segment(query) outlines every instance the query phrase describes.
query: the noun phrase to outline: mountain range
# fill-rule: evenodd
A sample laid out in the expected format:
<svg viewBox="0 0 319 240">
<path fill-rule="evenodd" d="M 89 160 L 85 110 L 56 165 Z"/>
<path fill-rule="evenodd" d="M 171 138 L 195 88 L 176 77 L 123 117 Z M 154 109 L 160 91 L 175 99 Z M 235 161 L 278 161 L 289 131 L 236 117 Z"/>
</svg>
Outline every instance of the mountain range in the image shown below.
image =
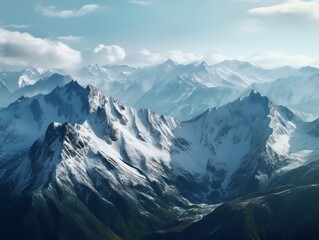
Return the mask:
<svg viewBox="0 0 319 240">
<path fill-rule="evenodd" d="M 319 120 L 305 121 L 289 109 L 275 103 L 255 90 L 222 106 L 209 109 L 190 120 L 185 121 L 130 107 L 104 94 L 109 85 L 111 90 L 115 85 L 126 86 L 125 80 L 105 79 L 111 85 L 101 83 L 102 91 L 90 85 L 85 88 L 69 77 L 55 74 L 30 86 L 48 86 L 44 91 L 49 91 L 49 86 L 41 81 L 62 83 L 51 91 L 39 94 L 32 89 L 30 97 L 21 97 L 0 111 L 0 192 L 0 239 L 213 239 L 289 239 L 294 235 L 299 239 L 317 236 L 316 220 L 319 216 L 313 200 L 316 196 L 318 180 Z M 140 93 L 164 89 L 174 88 L 181 82 L 183 91 L 186 83 L 196 83 L 194 88 L 221 89 L 239 89 L 239 83 L 223 80 L 216 67 L 210 67 L 203 63 L 193 66 L 189 76 L 185 72 L 190 66 L 177 66 L 173 61 L 148 69 L 137 69 L 117 67 L 100 68 L 107 72 L 114 68 L 114 76 L 129 76 L 143 72 L 145 78 L 130 78 L 128 88 Z M 255 83 L 261 85 L 270 82 L 274 74 L 300 74 L 304 69 L 295 70 L 288 68 L 266 73 L 264 79 Z M 199 83 L 202 75 L 215 77 L 210 81 Z M 167 73 L 176 77 L 159 79 Z M 305 211 L 291 211 L 306 205 Z M 247 79 L 245 87 L 249 87 L 251 83 Z M 254 67 L 246 64 L 241 69 Z M 314 81 L 316 77 L 304 77 Z M 291 220 L 298 215 L 298 221 Z M 218 76 L 219 81 L 213 81 Z"/>
<path fill-rule="evenodd" d="M 311 67 L 306 67 L 298 69 L 287 67 L 272 69 L 265 69 L 254 66 L 247 62 L 242 62 L 235 60 L 229 60 L 210 66 L 204 62 L 184 65 L 178 64 L 171 60 L 169 60 L 161 64 L 149 67 L 139 68 L 130 67 L 125 65 L 111 65 L 101 66 L 97 65 L 84 67 L 78 72 L 73 73 L 71 77 L 59 77 L 55 74 L 54 78 L 49 77 L 55 73 L 63 75 L 63 71 L 53 70 L 47 71 L 40 69 L 31 68 L 20 71 L 0 71 L 0 107 L 5 107 L 22 96 L 32 97 L 39 93 L 47 94 L 57 86 L 61 86 L 70 81 L 72 77 L 85 86 L 89 84 L 96 87 L 106 95 L 114 97 L 124 104 L 135 108 L 150 109 L 156 113 L 184 120 L 192 119 L 209 108 L 219 107 L 235 100 L 240 97 L 247 96 L 252 90 L 256 90 L 278 104 L 289 107 L 295 114 L 308 121 L 316 119 L 319 115 L 316 105 L 319 101 L 315 90 L 318 84 L 319 69 Z"/>
<path fill-rule="evenodd" d="M 125 104 L 138 108 L 147 108 L 161 114 L 172 116 L 185 120 L 193 118 L 209 108 L 217 107 L 232 101 L 241 96 L 245 90 L 253 83 L 263 83 L 283 77 L 292 76 L 297 70 L 288 67 L 280 69 L 267 70 L 256 67 L 246 62 L 232 61 L 226 61 L 211 67 L 205 62 L 182 65 L 178 64 L 170 59 L 162 64 L 150 67 L 136 69 L 125 66 L 91 66 L 82 69 L 77 79 L 83 80 L 82 83 L 95 85 L 106 94 L 120 100 Z"/>
</svg>

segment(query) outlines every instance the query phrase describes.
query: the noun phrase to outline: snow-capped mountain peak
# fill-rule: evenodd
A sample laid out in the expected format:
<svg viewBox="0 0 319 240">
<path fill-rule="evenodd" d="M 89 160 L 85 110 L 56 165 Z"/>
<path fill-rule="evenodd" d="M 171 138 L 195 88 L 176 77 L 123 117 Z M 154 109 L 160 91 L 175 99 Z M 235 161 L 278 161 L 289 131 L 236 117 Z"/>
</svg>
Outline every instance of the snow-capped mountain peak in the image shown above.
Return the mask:
<svg viewBox="0 0 319 240">
<path fill-rule="evenodd" d="M 226 105 L 206 111 L 192 120 L 183 122 L 170 117 L 160 116 L 148 110 L 138 110 L 124 105 L 111 97 L 106 96 L 96 88 L 91 86 L 83 87 L 74 80 L 64 86 L 56 88 L 48 94 L 27 98 L 22 98 L 0 112 L 0 138 L 4 140 L 0 152 L 0 180 L 6 197 L 31 196 L 35 199 L 75 202 L 97 215 L 102 208 L 92 208 L 96 203 L 111 210 L 119 219 L 127 219 L 127 215 L 123 208 L 133 211 L 135 216 L 159 221 L 158 212 L 167 217 L 170 213 L 167 209 L 186 208 L 196 203 L 216 203 L 248 193 L 258 192 L 268 188 L 280 181 L 285 181 L 286 174 L 309 164 L 315 160 L 319 153 L 318 121 L 306 123 L 297 117 L 287 108 L 278 106 L 256 91 L 251 91 L 249 95 Z"/>
<path fill-rule="evenodd" d="M 175 180 L 194 181 L 199 188 L 195 187 L 196 195 L 191 197 L 190 192 L 185 192 L 177 186 L 178 191 L 185 197 L 195 201 L 214 195 L 217 199 L 236 194 L 241 191 L 252 191 L 238 185 L 237 175 L 246 168 L 250 169 L 248 175 L 242 181 L 254 181 L 266 184 L 268 180 L 276 171 L 299 162 L 300 149 L 292 142 L 302 138 L 304 142 L 314 141 L 315 136 L 309 136 L 304 123 L 286 108 L 277 106 L 259 93 L 252 90 L 248 97 L 238 99 L 234 102 L 213 110 L 207 111 L 193 120 L 181 123 L 177 120 L 157 115 L 147 110 L 137 110 L 123 105 L 112 98 L 107 97 L 94 87 L 90 86 L 84 88 L 74 80 L 64 86 L 55 88 L 50 94 L 24 99 L 1 111 L 1 129 L 5 129 L 0 136 L 15 141 L 15 146 L 2 144 L 2 156 L 12 156 L 18 148 L 22 152 L 43 136 L 43 144 L 48 147 L 52 142 L 48 137 L 52 131 L 66 132 L 59 129 L 68 127 L 73 134 L 68 139 L 81 139 L 82 143 L 77 143 L 72 140 L 68 140 L 68 144 L 61 146 L 65 157 L 68 158 L 69 147 L 76 148 L 80 159 L 86 159 L 91 154 L 103 153 L 104 158 L 108 158 L 117 159 L 118 164 L 128 164 L 142 172 L 155 181 L 160 182 L 163 175 L 171 180 L 169 189 L 174 188 Z M 252 160 L 275 154 L 271 161 L 265 160 Z M 192 178 L 186 177 L 185 173 L 191 174 Z M 210 187 L 213 181 L 215 187 Z M 95 187 L 89 184 L 90 189 Z"/>
</svg>

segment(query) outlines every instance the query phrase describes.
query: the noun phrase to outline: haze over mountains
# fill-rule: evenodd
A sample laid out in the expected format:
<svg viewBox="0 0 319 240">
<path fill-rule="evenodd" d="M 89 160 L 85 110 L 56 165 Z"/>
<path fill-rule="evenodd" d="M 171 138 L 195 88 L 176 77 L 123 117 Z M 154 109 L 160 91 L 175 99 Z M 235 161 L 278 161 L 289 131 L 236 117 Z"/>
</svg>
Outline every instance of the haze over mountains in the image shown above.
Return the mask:
<svg viewBox="0 0 319 240">
<path fill-rule="evenodd" d="M 134 68 L 126 66 L 90 66 L 82 69 L 77 76 L 81 85 L 70 77 L 51 72 L 28 71 L 14 72 L 3 71 L 0 88 L 3 108 L 0 112 L 0 200 L 0 239 L 232 239 L 303 239 L 316 237 L 318 233 L 316 225 L 319 218 L 319 213 L 314 200 L 318 194 L 319 120 L 309 121 L 303 119 L 316 116 L 319 112 L 316 106 L 319 100 L 315 93 L 318 82 L 318 69 L 308 67 L 297 69 L 287 67 L 270 70 L 261 69 L 245 62 L 227 61 L 210 67 L 204 62 L 185 65 L 179 65 L 170 60 L 162 64 L 146 68 Z M 25 78 L 25 72 L 31 73 Z"/>
<path fill-rule="evenodd" d="M 110 65 L 102 66 L 96 65 L 84 67 L 71 76 L 84 86 L 88 84 L 95 86 L 107 95 L 111 96 L 131 107 L 151 109 L 157 113 L 175 117 L 183 120 L 190 119 L 210 108 L 217 107 L 235 100 L 240 97 L 248 95 L 253 88 L 278 104 L 287 106 L 297 114 L 307 120 L 313 120 L 319 116 L 319 111 L 316 105 L 319 100 L 315 90 L 318 84 L 319 69 L 310 67 L 306 67 L 298 69 L 287 67 L 272 69 L 264 69 L 254 66 L 247 62 L 233 61 L 228 60 L 212 66 L 208 66 L 205 62 L 182 65 L 169 60 L 161 64 L 143 68 L 135 68 L 124 65 Z M 64 73 L 56 70 L 44 71 L 38 71 L 34 69 L 26 69 L 20 72 L 1 71 L 0 84 L 1 95 L 0 100 L 0 106 L 4 107 L 21 96 L 33 96 L 38 93 L 48 93 L 56 86 L 60 86 L 71 80 L 59 80 L 52 78 L 40 87 L 36 83 L 39 79 L 45 80 L 54 73 Z"/>
</svg>

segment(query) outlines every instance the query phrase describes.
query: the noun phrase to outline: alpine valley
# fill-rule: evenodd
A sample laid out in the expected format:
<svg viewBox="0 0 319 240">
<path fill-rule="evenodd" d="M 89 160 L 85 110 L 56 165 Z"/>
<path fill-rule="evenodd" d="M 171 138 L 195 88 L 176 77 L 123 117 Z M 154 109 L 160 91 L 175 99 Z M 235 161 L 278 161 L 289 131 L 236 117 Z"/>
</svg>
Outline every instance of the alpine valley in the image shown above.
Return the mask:
<svg viewBox="0 0 319 240">
<path fill-rule="evenodd" d="M 227 61 L 211 66 L 204 62 L 182 65 L 169 60 L 163 64 L 144 68 L 110 65 L 84 67 L 72 77 L 61 75 L 61 71 L 29 69 L 18 72 L 0 71 L 0 141 L 0 239 L 10 240 L 119 239 L 188 239 L 192 240 L 225 239 L 316 239 L 319 234 L 319 208 L 317 202 L 319 198 L 319 128 L 318 93 L 319 69 L 309 67 L 297 69 L 288 67 L 268 70 L 256 67 L 247 62 Z"/>
</svg>

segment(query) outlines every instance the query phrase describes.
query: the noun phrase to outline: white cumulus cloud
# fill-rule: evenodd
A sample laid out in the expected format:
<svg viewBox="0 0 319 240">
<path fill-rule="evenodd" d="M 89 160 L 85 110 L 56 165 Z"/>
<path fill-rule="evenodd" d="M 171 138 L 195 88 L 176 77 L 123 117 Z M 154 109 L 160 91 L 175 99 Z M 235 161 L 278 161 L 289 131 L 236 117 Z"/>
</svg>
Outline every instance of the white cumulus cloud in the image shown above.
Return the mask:
<svg viewBox="0 0 319 240">
<path fill-rule="evenodd" d="M 158 64 L 163 62 L 166 60 L 161 54 L 157 53 L 153 53 L 146 49 L 142 49 L 142 50 L 136 53 L 131 54 L 126 57 L 126 59 L 124 59 L 123 63 L 133 66 L 138 67 L 143 67 Z"/>
<path fill-rule="evenodd" d="M 229 60 L 229 57 L 228 57 L 224 54 L 221 52 L 215 52 L 210 54 L 209 54 L 205 57 L 205 61 L 210 64 L 214 64 L 222 62 L 226 60 Z"/>
<path fill-rule="evenodd" d="M 84 38 L 81 36 L 65 35 L 67 36 L 63 36 L 57 37 L 58 40 L 68 42 L 78 42 Z"/>
<path fill-rule="evenodd" d="M 249 13 L 256 15 L 283 15 L 302 16 L 307 18 L 311 18 L 316 20 L 319 21 L 319 0 L 313 0 L 309 1 L 303 0 L 289 0 L 283 3 L 271 6 L 255 8 L 249 10 Z"/>
<path fill-rule="evenodd" d="M 151 1 L 141 0 L 130 0 L 127 2 L 134 4 L 143 6 L 148 5 L 152 4 L 151 3 Z"/>
<path fill-rule="evenodd" d="M 318 67 L 319 65 L 319 59 L 312 56 L 310 56 L 302 54 L 289 54 L 280 52 L 270 51 L 266 51 L 268 52 L 263 52 L 255 54 L 246 59 L 246 60 L 255 65 L 266 68 L 273 68 L 286 66 L 299 67 L 308 66 L 313 66 Z"/>
<path fill-rule="evenodd" d="M 222 50 L 216 49 L 218 50 L 215 50 L 206 54 L 204 58 L 205 58 L 205 61 L 209 64 L 214 64 L 222 62 L 226 60 L 232 60 L 237 59 L 235 60 L 244 61 L 248 58 L 240 54 L 236 55 L 232 55 L 232 56 L 225 54 Z"/>
<path fill-rule="evenodd" d="M 203 59 L 203 55 L 198 55 L 191 53 L 186 53 L 179 50 L 173 50 L 169 52 L 169 58 L 177 63 L 182 64 L 188 64 L 194 62 L 202 61 Z"/>
<path fill-rule="evenodd" d="M 4 26 L 7 28 L 13 28 L 20 29 L 29 28 L 30 26 L 31 25 L 21 24 L 8 24 Z"/>
<path fill-rule="evenodd" d="M 288 66 L 299 68 L 299 67 L 310 66 L 319 67 L 319 57 L 311 56 L 303 54 L 289 54 L 277 51 L 265 51 L 257 53 L 250 55 L 235 55 L 231 56 L 224 53 L 220 51 L 216 51 L 204 57 L 206 61 L 211 64 L 215 64 L 221 62 L 225 60 L 233 60 L 235 59 L 241 61 L 246 61 L 256 66 L 268 69 L 281 67 Z"/>
<path fill-rule="evenodd" d="M 89 49 L 84 51 L 83 54 L 84 64 L 91 65 L 97 64 L 101 65 L 110 64 L 114 64 L 119 62 L 124 59 L 125 59 L 126 55 L 126 54 L 125 50 L 121 47 L 117 45 L 109 45 L 99 44 L 98 46 L 93 49 Z"/>
<path fill-rule="evenodd" d="M 237 28 L 237 30 L 241 33 L 254 33 L 262 31 L 263 28 L 262 23 L 260 20 L 252 18 L 248 19 L 245 19 L 241 21 L 239 21 Z"/>
<path fill-rule="evenodd" d="M 79 9 L 69 9 L 63 10 L 59 9 L 55 6 L 37 7 L 36 10 L 40 12 L 45 16 L 49 17 L 66 18 L 78 17 L 86 15 L 101 8 L 99 5 L 95 4 L 88 4 L 90 5 L 85 5 L 83 6 Z"/>
<path fill-rule="evenodd" d="M 23 33 L 4 29 L 0 29 L 0 66 L 9 69 L 15 69 L 30 66 L 38 66 L 46 68 L 56 68 L 68 71 L 77 68 L 81 61 L 81 53 L 71 48 L 62 42 L 49 40 L 50 39 L 37 38 L 27 33 Z"/>
</svg>

